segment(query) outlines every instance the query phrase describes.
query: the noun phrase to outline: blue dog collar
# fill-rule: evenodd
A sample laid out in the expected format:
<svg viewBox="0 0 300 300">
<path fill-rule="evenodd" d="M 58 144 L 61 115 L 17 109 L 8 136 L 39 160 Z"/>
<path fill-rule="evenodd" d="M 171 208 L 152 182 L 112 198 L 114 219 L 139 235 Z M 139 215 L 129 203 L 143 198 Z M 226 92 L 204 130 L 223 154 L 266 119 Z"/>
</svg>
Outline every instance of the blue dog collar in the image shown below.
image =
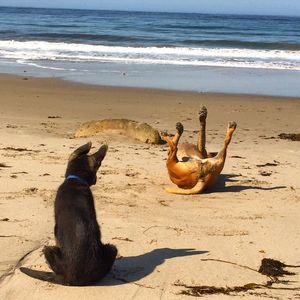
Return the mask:
<svg viewBox="0 0 300 300">
<path fill-rule="evenodd" d="M 77 180 L 82 183 L 89 186 L 88 182 L 78 176 L 74 175 L 70 175 L 68 176 L 67 176 L 66 180 Z"/>
</svg>

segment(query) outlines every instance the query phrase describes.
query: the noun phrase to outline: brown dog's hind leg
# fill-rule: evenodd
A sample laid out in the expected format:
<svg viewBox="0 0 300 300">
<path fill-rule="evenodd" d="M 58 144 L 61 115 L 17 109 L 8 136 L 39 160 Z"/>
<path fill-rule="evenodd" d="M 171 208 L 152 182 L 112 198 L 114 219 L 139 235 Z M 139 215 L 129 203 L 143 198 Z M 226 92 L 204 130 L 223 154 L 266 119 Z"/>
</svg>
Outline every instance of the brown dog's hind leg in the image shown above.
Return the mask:
<svg viewBox="0 0 300 300">
<path fill-rule="evenodd" d="M 204 105 L 200 110 L 199 113 L 200 129 L 198 134 L 197 147 L 200 153 L 202 159 L 203 158 L 207 158 L 208 156 L 206 149 L 206 123 L 207 113 L 207 109 Z"/>
<path fill-rule="evenodd" d="M 198 181 L 198 182 L 194 187 L 190 189 L 170 188 L 166 188 L 165 191 L 169 193 L 185 195 L 199 194 L 204 190 L 206 186 L 205 182 L 201 181 Z"/>
<path fill-rule="evenodd" d="M 49 266 L 54 272 L 55 274 L 59 275 L 63 275 L 62 258 L 61 252 L 59 247 L 53 246 L 45 246 L 43 250 L 44 256 L 45 254 L 46 261 Z"/>
<path fill-rule="evenodd" d="M 220 152 L 217 154 L 216 159 L 220 159 L 224 162 L 225 162 L 227 150 L 228 145 L 229 145 L 233 134 L 237 126 L 237 123 L 233 121 L 228 123 L 228 126 L 226 134 L 224 141 L 224 144 Z"/>
</svg>

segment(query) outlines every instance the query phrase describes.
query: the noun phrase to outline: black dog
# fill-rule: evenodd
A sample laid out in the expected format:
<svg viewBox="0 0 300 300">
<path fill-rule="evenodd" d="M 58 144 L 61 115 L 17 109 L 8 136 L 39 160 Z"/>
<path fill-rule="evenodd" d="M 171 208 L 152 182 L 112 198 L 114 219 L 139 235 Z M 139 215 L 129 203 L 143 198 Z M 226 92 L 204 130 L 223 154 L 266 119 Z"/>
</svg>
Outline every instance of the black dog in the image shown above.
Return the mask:
<svg viewBox="0 0 300 300">
<path fill-rule="evenodd" d="M 44 254 L 48 264 L 63 284 L 80 286 L 90 284 L 99 280 L 105 276 L 110 270 L 115 260 L 117 253 L 117 248 L 111 244 L 102 244 L 100 229 L 96 219 L 96 215 L 93 196 L 89 187 L 95 184 L 97 179 L 96 174 L 106 154 L 108 146 L 104 145 L 95 153 L 91 155 L 87 155 L 91 148 L 92 143 L 88 143 L 75 150 L 70 156 L 65 176 L 66 178 L 58 190 L 55 201 L 55 226 L 54 230 L 57 246 L 47 247 L 44 248 Z"/>
</svg>

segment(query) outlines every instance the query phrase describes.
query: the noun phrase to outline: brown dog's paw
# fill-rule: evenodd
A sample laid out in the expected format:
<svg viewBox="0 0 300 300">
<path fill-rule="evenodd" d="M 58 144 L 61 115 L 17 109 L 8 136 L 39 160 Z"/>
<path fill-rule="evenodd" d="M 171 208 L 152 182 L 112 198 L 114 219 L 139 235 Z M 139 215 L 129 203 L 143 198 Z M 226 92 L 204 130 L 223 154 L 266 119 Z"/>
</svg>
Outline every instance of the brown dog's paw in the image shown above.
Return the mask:
<svg viewBox="0 0 300 300">
<path fill-rule="evenodd" d="M 237 126 L 237 123 L 233 121 L 232 121 L 228 123 L 228 128 L 231 128 L 235 130 Z"/>
<path fill-rule="evenodd" d="M 184 128 L 182 124 L 183 123 L 177 122 L 176 125 L 176 129 L 179 135 L 180 134 L 181 136 L 182 132 L 183 134 Z"/>
<path fill-rule="evenodd" d="M 202 124 L 203 121 L 204 123 L 207 117 L 208 112 L 206 107 L 204 106 L 203 105 L 199 112 L 199 120 Z"/>
<path fill-rule="evenodd" d="M 169 135 L 167 131 L 165 129 L 164 131 L 160 131 L 160 134 L 162 138 L 165 137 L 169 137 Z"/>
</svg>

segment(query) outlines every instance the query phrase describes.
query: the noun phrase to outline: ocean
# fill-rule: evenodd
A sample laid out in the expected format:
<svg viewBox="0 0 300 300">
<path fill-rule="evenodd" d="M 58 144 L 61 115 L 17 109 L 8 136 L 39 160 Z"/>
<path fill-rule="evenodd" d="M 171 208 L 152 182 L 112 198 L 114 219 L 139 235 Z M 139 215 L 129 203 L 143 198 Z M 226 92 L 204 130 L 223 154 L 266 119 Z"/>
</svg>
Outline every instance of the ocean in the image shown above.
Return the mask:
<svg viewBox="0 0 300 300">
<path fill-rule="evenodd" d="M 131 12 L 86 10 L 18 8 L 0 7 L 0 73 L 48 77 L 57 77 L 78 82 L 102 85 L 157 88 L 194 91 L 293 96 L 300 97 L 300 18 L 292 17 L 236 15 L 221 15 L 170 13 Z"/>
</svg>

